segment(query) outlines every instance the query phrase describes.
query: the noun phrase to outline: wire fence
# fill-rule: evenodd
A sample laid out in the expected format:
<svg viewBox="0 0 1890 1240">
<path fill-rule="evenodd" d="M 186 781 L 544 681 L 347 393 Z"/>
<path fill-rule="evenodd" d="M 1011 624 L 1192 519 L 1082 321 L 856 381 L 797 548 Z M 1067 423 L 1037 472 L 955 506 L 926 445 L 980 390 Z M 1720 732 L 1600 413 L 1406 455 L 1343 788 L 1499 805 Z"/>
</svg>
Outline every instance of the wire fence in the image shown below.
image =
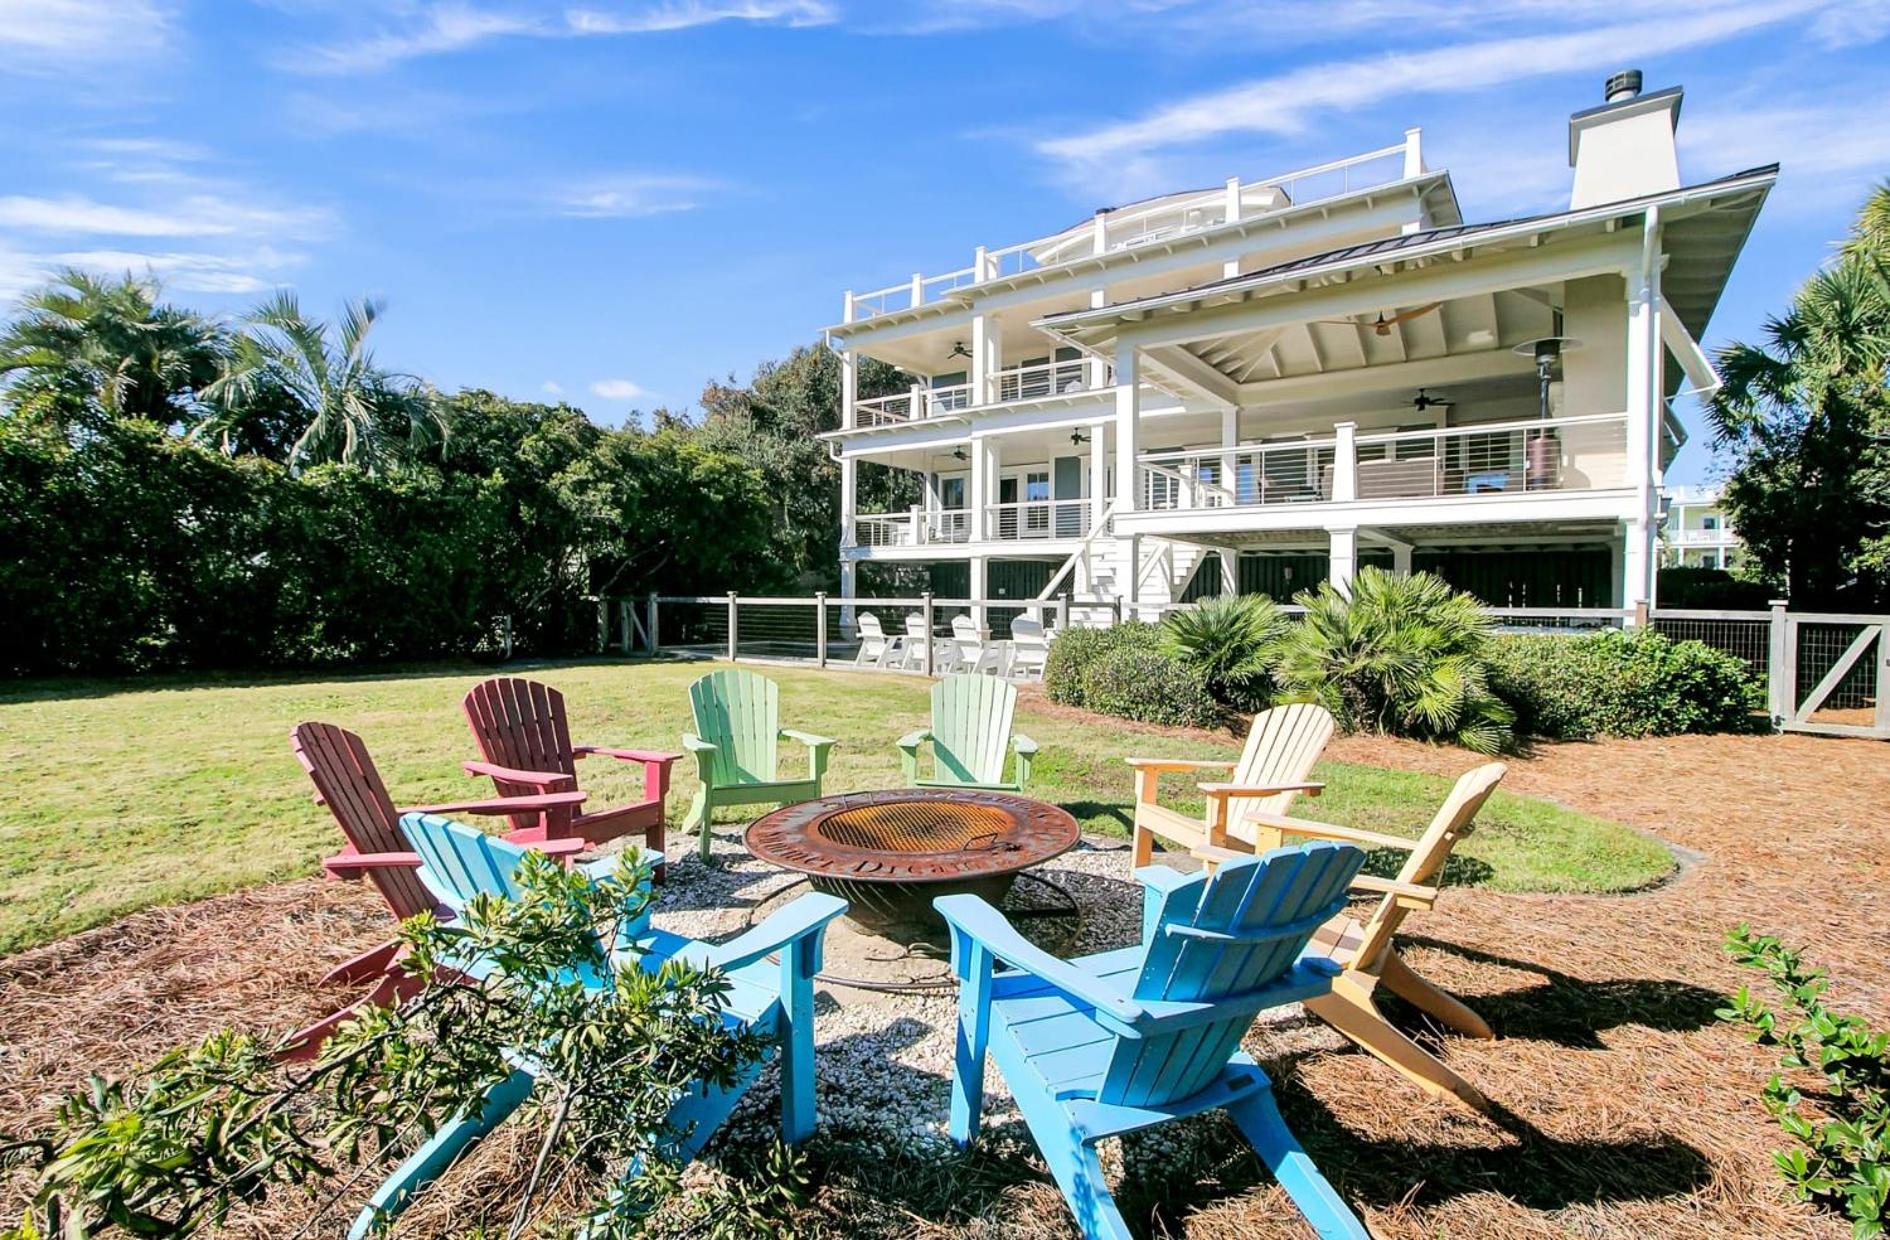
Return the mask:
<svg viewBox="0 0 1890 1240">
<path fill-rule="evenodd" d="M 1747 611 L 1657 610 L 1650 615 L 1651 627 L 1676 641 L 1696 641 L 1741 659 L 1754 674 L 1763 677 L 1770 674 L 1772 614 L 1767 611 Z"/>
</svg>

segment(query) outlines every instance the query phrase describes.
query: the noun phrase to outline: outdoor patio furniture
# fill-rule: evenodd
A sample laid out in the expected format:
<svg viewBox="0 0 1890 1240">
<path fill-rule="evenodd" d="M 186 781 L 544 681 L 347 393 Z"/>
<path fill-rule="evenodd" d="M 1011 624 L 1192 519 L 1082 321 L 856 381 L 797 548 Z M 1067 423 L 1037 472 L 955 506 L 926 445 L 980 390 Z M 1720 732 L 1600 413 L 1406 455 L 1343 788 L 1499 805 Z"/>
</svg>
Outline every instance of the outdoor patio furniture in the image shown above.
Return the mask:
<svg viewBox="0 0 1890 1240">
<path fill-rule="evenodd" d="M 926 652 L 935 639 L 927 629 L 923 612 L 909 612 L 904 618 L 904 639 L 900 647 L 900 666 L 905 670 L 925 670 Z"/>
<path fill-rule="evenodd" d="M 642 925 L 619 929 L 618 942 L 609 954 L 614 964 L 631 963 L 653 973 L 671 959 L 723 970 L 730 984 L 724 1017 L 768 1038 L 770 1056 L 779 1053 L 783 1136 L 789 1143 L 804 1140 L 815 1131 L 813 977 L 819 970 L 825 925 L 847 910 L 845 902 L 830 895 L 805 894 L 732 941 L 713 946 Z M 409 865 L 417 865 L 420 878 L 442 903 L 461 905 L 482 892 L 513 900 L 520 896 L 513 877 L 525 850 L 443 818 L 419 813 L 403 816 L 399 826 L 413 848 Z M 515 1072 L 488 1092 L 483 1108 L 445 1123 L 383 1182 L 349 1228 L 349 1240 L 360 1240 L 386 1227 L 422 1188 L 438 1176 L 470 1142 L 492 1130 L 528 1099 L 537 1081 L 530 1054 L 520 1054 Z M 680 1162 L 691 1161 L 723 1123 L 760 1072 L 756 1064 L 727 1087 L 701 1084 L 680 1093 L 667 1121 L 676 1136 L 670 1154 Z M 468 975 L 479 976 L 495 967 L 488 961 L 466 962 Z M 598 878 L 613 861 L 594 863 L 586 872 Z M 585 978 L 585 985 L 609 985 L 606 978 Z"/>
<path fill-rule="evenodd" d="M 905 780 L 909 786 L 954 787 L 1021 792 L 1027 783 L 1037 744 L 1027 736 L 1011 732 L 1016 700 L 1016 687 L 994 677 L 960 672 L 943 678 L 931 688 L 931 726 L 911 732 L 898 740 Z M 919 749 L 931 741 L 933 768 L 929 778 L 920 777 Z M 1009 752 L 1016 752 L 1014 779 L 1004 781 L 1004 770 Z"/>
<path fill-rule="evenodd" d="M 833 739 L 779 726 L 778 687 L 773 681 L 745 669 L 728 669 L 705 675 L 691 684 L 689 694 L 696 732 L 682 735 L 683 748 L 695 757 L 700 785 L 682 829 L 699 831 L 699 855 L 706 862 L 711 857 L 711 823 L 716 807 L 756 804 L 781 804 L 818 798 Z M 806 778 L 785 780 L 779 776 L 779 741 L 797 741 L 808 749 L 809 765 Z"/>
<path fill-rule="evenodd" d="M 1379 898 L 1372 915 L 1364 922 L 1340 914 L 1318 930 L 1307 953 L 1342 969 L 1328 994 L 1305 1001 L 1308 1010 L 1434 1096 L 1453 1097 L 1482 1112 L 1490 1109 L 1483 1094 L 1432 1054 L 1389 1024 L 1375 1002 L 1374 991 L 1379 982 L 1427 1015 L 1468 1037 L 1494 1037 L 1489 1025 L 1471 1009 L 1418 974 L 1396 953 L 1395 937 L 1409 911 L 1433 908 L 1442 872 L 1455 843 L 1470 832 L 1476 815 L 1507 772 L 1503 763 L 1487 763 L 1461 776 L 1423 834 L 1413 839 L 1269 814 L 1255 816 L 1259 829 L 1294 840 L 1303 838 L 1346 841 L 1374 849 L 1394 849 L 1409 854 L 1394 880 L 1361 875 L 1352 882 L 1353 891 Z M 1222 864 L 1241 855 L 1229 850 L 1207 848 L 1195 852 L 1211 864 Z"/>
<path fill-rule="evenodd" d="M 1251 820 L 1255 814 L 1286 814 L 1298 794 L 1318 796 L 1324 787 L 1308 777 L 1334 730 L 1333 716 L 1315 704 L 1294 704 L 1270 709 L 1254 717 L 1239 760 L 1125 759 L 1137 776 L 1132 865 L 1141 866 L 1151 863 L 1156 838 L 1185 849 L 1210 845 L 1252 852 L 1258 836 Z M 1219 770 L 1232 767 L 1231 781 L 1196 785 L 1208 797 L 1204 816 L 1199 821 L 1159 804 L 1159 777 L 1166 772 Z"/>
<path fill-rule="evenodd" d="M 665 805 L 672 765 L 681 754 L 572 744 L 563 695 L 551 686 L 521 678 L 494 678 L 478 683 L 461 702 L 483 760 L 463 763 L 467 774 L 489 776 L 502 796 L 577 789 L 577 759 L 595 755 L 643 765 L 643 792 L 640 800 L 603 810 L 576 813 L 555 822 L 546 815 L 514 815 L 514 840 L 579 838 L 592 847 L 627 834 L 641 835 L 645 848 L 661 853 L 665 843 Z"/>
<path fill-rule="evenodd" d="M 347 841 L 345 849 L 321 863 L 330 878 L 365 879 L 375 887 L 398 922 L 423 912 L 447 913 L 415 875 L 411 866 L 397 860 L 408 851 L 396 825 L 400 815 L 360 737 L 336 725 L 305 721 L 291 729 L 292 750 L 315 787 L 315 801 L 328 809 Z M 335 1029 L 367 1007 L 393 1004 L 418 991 L 422 983 L 401 967 L 399 944 L 391 939 L 332 968 L 321 980 L 321 985 L 373 985 L 365 997 L 296 1032 L 285 1042 L 287 1058 L 311 1058 Z M 583 793 L 569 790 L 527 797 L 509 797 L 426 807 L 424 812 L 490 815 L 547 815 L 567 819 L 585 799 Z M 582 841 L 573 839 L 538 843 L 542 850 L 560 855 L 582 850 Z"/>
<path fill-rule="evenodd" d="M 1214 876 L 1149 867 L 1136 872 L 1145 889 L 1142 942 L 1135 947 L 1064 961 L 1020 936 L 996 909 L 972 894 L 942 897 L 935 904 L 953 930 L 952 960 L 961 984 L 949 1134 L 965 1146 L 977 1137 L 988 1049 L 1085 1236 L 1126 1240 L 1131 1235 L 1107 1188 L 1097 1149 L 1099 1141 L 1217 1108 L 1224 1109 L 1320 1236 L 1364 1239 L 1365 1229 L 1299 1146 L 1278 1112 L 1267 1075 L 1238 1047 L 1258 1012 L 1326 994 L 1336 968 L 1322 958 L 1300 956 L 1316 926 L 1341 911 L 1365 853 L 1353 845 L 1318 843 L 1225 864 Z"/>
<path fill-rule="evenodd" d="M 958 669 L 977 673 L 998 672 L 1001 667 L 1003 652 L 999 644 L 988 641 L 986 635 L 971 617 L 962 615 L 953 618 L 951 646 L 956 652 Z"/>
<path fill-rule="evenodd" d="M 1013 678 L 1042 679 L 1046 665 L 1049 643 L 1041 621 L 1033 617 L 1020 615 L 1012 619 L 1008 663 L 1006 674 Z"/>
<path fill-rule="evenodd" d="M 883 630 L 878 616 L 870 612 L 860 611 L 854 620 L 860 645 L 854 659 L 855 665 L 879 667 L 885 666 L 890 655 L 894 653 L 897 639 L 889 639 Z"/>
</svg>

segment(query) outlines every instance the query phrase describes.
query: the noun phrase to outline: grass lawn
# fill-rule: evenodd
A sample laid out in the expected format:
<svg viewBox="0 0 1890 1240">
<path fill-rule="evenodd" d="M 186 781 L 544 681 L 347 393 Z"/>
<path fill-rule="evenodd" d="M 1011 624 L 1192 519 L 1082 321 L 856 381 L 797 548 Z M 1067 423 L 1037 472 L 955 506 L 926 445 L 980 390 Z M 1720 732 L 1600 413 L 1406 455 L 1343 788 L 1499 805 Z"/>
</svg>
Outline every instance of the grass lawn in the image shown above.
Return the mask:
<svg viewBox="0 0 1890 1240">
<path fill-rule="evenodd" d="M 489 794 L 490 784 L 460 775 L 457 763 L 475 753 L 457 701 L 488 669 L 458 666 L 373 676 L 149 679 L 131 682 L 79 681 L 15 684 L 0 693 L 0 767 L 10 773 L 10 794 L 0 821 L 0 954 L 49 940 L 142 908 L 310 873 L 341 841 L 288 748 L 288 729 L 305 718 L 336 722 L 362 734 L 398 804 L 412 804 Z M 1450 879 L 1513 891 L 1619 891 L 1646 885 L 1670 871 L 1672 859 L 1662 845 L 1625 827 L 1542 802 L 1498 793 L 1454 859 Z M 838 737 L 826 785 L 832 789 L 888 787 L 900 781 L 895 738 L 927 720 L 927 684 L 917 678 L 768 667 L 783 688 L 783 724 Z M 1085 719 L 1020 710 L 1018 726 L 1041 743 L 1031 794 L 1069 808 L 1090 832 L 1127 835 L 1132 797 L 1124 755 L 1206 757 L 1237 752 L 1236 741 L 1138 732 L 1103 718 Z M 706 665 L 597 662 L 530 671 L 566 693 L 577 742 L 674 750 L 689 721 L 685 687 Z M 1425 825 L 1449 784 L 1436 776 L 1327 762 L 1319 770 L 1330 791 L 1301 812 L 1349 825 L 1413 835 Z M 580 771 L 595 804 L 608 804 L 640 788 L 640 768 L 591 758 Z M 671 791 L 671 822 L 680 821 L 696 782 L 684 761 Z"/>
</svg>

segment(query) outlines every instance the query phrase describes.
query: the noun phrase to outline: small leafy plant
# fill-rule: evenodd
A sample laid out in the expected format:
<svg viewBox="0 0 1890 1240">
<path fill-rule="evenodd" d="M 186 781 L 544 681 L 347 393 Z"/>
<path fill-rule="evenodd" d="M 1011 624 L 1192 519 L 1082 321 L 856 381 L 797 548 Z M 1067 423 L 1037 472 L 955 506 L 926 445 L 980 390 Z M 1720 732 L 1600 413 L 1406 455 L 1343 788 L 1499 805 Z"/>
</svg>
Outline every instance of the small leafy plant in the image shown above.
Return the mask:
<svg viewBox="0 0 1890 1240">
<path fill-rule="evenodd" d="M 1161 648 L 1201 674 L 1215 700 L 1232 709 L 1247 712 L 1264 709 L 1274 692 L 1272 669 L 1280 642 L 1292 628 L 1292 621 L 1267 597 L 1259 595 L 1230 595 L 1203 599 L 1193 609 L 1171 613 L 1161 624 Z"/>
<path fill-rule="evenodd" d="M 1743 1024 L 1755 1043 L 1780 1049 L 1780 1073 L 1772 1075 L 1761 1095 L 1764 1105 L 1798 1146 L 1773 1154 L 1781 1173 L 1797 1196 L 1841 1212 L 1851 1221 L 1854 1240 L 1870 1240 L 1883 1234 L 1890 1203 L 1890 1032 L 1873 1031 L 1862 1018 L 1834 1013 L 1824 1004 L 1827 974 L 1805 964 L 1802 955 L 1774 936 L 1756 934 L 1743 922 L 1726 936 L 1726 949 L 1738 963 L 1764 971 L 1785 1002 L 1776 1010 L 1742 987 L 1717 1015 L 1730 1022 Z M 1822 1077 L 1822 1087 L 1802 1085 L 1814 1072 Z"/>
</svg>

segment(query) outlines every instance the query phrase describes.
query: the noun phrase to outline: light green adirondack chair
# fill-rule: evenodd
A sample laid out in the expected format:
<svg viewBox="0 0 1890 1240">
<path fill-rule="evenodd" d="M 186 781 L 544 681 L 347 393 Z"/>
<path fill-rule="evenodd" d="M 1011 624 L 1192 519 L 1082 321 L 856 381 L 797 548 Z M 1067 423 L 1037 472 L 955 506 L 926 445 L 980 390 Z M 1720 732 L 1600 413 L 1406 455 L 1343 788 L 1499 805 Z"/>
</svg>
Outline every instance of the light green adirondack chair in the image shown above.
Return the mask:
<svg viewBox="0 0 1890 1240">
<path fill-rule="evenodd" d="M 772 681 L 748 670 L 730 669 L 712 673 L 692 682 L 689 692 L 696 732 L 682 735 L 684 749 L 695 758 L 700 784 L 682 830 L 699 829 L 699 854 L 705 862 L 711 857 L 711 821 L 716 807 L 758 804 L 780 805 L 820 797 L 823 776 L 834 739 L 778 726 L 778 686 Z M 781 780 L 778 769 L 778 742 L 783 739 L 800 742 L 809 750 L 809 772 L 805 779 Z"/>
<path fill-rule="evenodd" d="M 996 677 L 972 673 L 946 675 L 932 689 L 930 727 L 909 733 L 897 741 L 908 786 L 969 788 L 1021 792 L 1028 781 L 1032 760 L 1039 746 L 1027 736 L 1011 733 L 1017 693 L 1013 685 Z M 932 742 L 933 774 L 928 780 L 919 777 L 919 749 L 928 738 Z M 1007 750 L 1016 751 L 1015 780 L 1003 781 Z"/>
</svg>

